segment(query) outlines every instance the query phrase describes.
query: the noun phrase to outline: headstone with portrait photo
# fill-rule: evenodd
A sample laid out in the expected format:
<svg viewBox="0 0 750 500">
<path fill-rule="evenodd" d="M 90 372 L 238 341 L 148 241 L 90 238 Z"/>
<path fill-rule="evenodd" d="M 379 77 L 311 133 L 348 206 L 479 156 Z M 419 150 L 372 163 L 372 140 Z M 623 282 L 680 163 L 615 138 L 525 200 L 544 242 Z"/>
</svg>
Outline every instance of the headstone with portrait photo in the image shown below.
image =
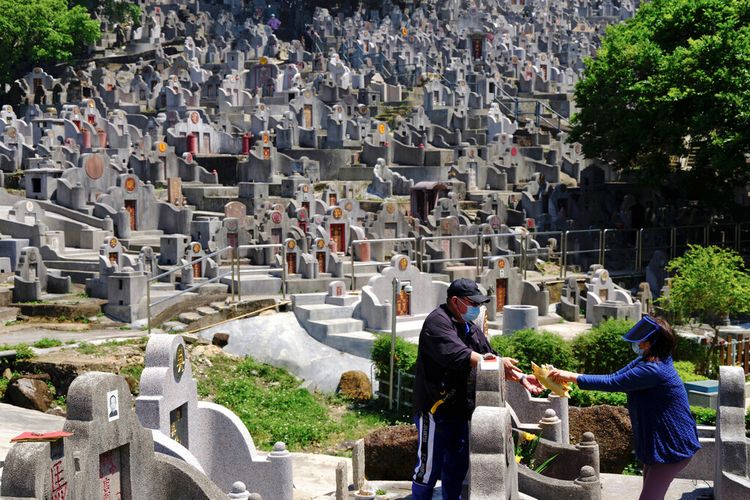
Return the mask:
<svg viewBox="0 0 750 500">
<path fill-rule="evenodd" d="M 89 372 L 76 378 L 70 386 L 68 393 L 68 414 L 62 429 L 71 435 L 51 442 L 18 442 L 11 448 L 6 458 L 0 483 L 0 497 L 63 500 L 93 499 L 114 500 L 136 499 L 165 500 L 175 497 L 175 487 L 179 487 L 180 497 L 213 500 L 225 499 L 227 495 L 201 471 L 183 461 L 155 452 L 152 433 L 141 426 L 135 413 L 129 387 L 124 378 L 110 373 Z"/>
</svg>

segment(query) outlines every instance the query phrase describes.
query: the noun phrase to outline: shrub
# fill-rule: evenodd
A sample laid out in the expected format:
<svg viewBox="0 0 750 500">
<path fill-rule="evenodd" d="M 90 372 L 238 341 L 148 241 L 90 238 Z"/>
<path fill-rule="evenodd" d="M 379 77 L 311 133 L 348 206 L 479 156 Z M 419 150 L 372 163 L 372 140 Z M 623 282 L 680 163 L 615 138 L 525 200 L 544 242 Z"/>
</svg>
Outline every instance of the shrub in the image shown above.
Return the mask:
<svg viewBox="0 0 750 500">
<path fill-rule="evenodd" d="M 629 343 L 622 340 L 622 336 L 634 325 L 631 321 L 609 319 L 591 330 L 580 335 L 573 342 L 572 350 L 578 365 L 577 370 L 582 373 L 595 374 L 603 374 L 615 372 L 633 360 L 635 356 Z"/>
<path fill-rule="evenodd" d="M 699 337 L 694 337 L 692 338 L 677 334 L 677 343 L 673 352 L 673 359 L 676 361 L 689 361 L 698 365 L 702 364 L 705 360 L 708 347 L 698 341 Z"/>
<path fill-rule="evenodd" d="M 694 406 L 690 406 L 691 413 L 696 421 L 696 425 L 709 425 L 711 426 L 716 425 L 716 410 L 709 408 Z"/>
<path fill-rule="evenodd" d="M 694 363 L 690 361 L 675 361 L 674 366 L 678 374 L 683 382 L 687 382 L 705 380 L 708 378 L 704 376 L 697 374 L 696 367 Z"/>
<path fill-rule="evenodd" d="M 605 404 L 615 406 L 625 406 L 627 402 L 626 394 L 621 392 L 609 392 L 589 390 L 583 390 L 574 385 L 570 392 L 569 406 L 586 407 Z"/>
<path fill-rule="evenodd" d="M 493 337 L 490 341 L 491 346 L 499 355 L 512 357 L 518 360 L 518 365 L 525 373 L 530 371 L 532 361 L 538 364 L 551 364 L 558 368 L 570 370 L 574 368 L 575 364 L 570 344 L 557 334 L 545 331 L 538 331 L 531 329 L 519 330 L 511 335 Z"/>
<path fill-rule="evenodd" d="M 413 374 L 415 373 L 415 367 L 418 350 L 417 345 L 411 343 L 397 336 L 395 347 L 395 353 L 394 364 L 397 370 Z M 390 360 L 391 338 L 390 334 L 378 335 L 374 342 L 372 350 L 372 359 L 376 367 L 378 374 L 388 376 L 390 368 Z"/>
<path fill-rule="evenodd" d="M 43 338 L 31 344 L 36 348 L 46 348 L 57 347 L 63 345 L 63 342 L 57 339 L 47 338 Z"/>
<path fill-rule="evenodd" d="M 15 346 L 16 354 L 16 359 L 19 360 L 26 359 L 34 357 L 34 353 L 30 346 L 23 344 L 19 344 Z"/>
</svg>

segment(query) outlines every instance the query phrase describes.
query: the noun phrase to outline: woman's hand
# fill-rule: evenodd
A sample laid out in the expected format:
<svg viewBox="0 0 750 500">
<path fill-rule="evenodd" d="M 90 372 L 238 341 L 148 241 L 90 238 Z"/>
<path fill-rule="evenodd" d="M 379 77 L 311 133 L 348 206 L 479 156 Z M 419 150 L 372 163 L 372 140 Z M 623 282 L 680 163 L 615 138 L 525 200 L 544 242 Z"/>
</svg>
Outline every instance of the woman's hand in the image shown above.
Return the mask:
<svg viewBox="0 0 750 500">
<path fill-rule="evenodd" d="M 549 378 L 556 382 L 560 383 L 567 382 L 576 382 L 579 374 L 574 372 L 553 368 L 549 374 Z"/>
</svg>

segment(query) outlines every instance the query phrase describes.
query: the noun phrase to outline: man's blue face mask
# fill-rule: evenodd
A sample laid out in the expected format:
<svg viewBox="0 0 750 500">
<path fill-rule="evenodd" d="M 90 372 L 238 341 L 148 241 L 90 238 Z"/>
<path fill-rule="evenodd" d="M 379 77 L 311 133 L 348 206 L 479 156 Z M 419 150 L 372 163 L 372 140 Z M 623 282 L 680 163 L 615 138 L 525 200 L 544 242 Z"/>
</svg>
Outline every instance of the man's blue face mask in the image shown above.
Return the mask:
<svg viewBox="0 0 750 500">
<path fill-rule="evenodd" d="M 480 311 L 480 306 L 469 306 L 466 312 L 462 316 L 465 322 L 472 322 L 478 318 Z"/>
<path fill-rule="evenodd" d="M 466 312 L 462 314 L 462 319 L 467 322 L 472 322 L 478 318 L 480 311 L 480 305 L 475 305 L 466 299 L 462 299 L 467 308 Z"/>
</svg>

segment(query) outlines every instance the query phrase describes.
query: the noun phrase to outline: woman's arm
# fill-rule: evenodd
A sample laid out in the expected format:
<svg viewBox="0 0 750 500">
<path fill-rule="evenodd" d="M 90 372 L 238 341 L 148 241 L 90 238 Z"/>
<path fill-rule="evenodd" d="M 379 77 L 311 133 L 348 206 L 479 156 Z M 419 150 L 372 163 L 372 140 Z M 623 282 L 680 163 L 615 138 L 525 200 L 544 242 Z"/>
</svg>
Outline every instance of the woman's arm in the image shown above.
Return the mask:
<svg viewBox="0 0 750 500">
<path fill-rule="evenodd" d="M 643 362 L 638 358 L 622 369 L 614 373 L 605 375 L 588 375 L 554 369 L 550 373 L 550 377 L 558 381 L 571 381 L 577 383 L 581 389 L 590 390 L 597 390 L 613 392 L 626 392 L 645 389 L 656 386 L 660 380 L 657 363 Z"/>
</svg>

